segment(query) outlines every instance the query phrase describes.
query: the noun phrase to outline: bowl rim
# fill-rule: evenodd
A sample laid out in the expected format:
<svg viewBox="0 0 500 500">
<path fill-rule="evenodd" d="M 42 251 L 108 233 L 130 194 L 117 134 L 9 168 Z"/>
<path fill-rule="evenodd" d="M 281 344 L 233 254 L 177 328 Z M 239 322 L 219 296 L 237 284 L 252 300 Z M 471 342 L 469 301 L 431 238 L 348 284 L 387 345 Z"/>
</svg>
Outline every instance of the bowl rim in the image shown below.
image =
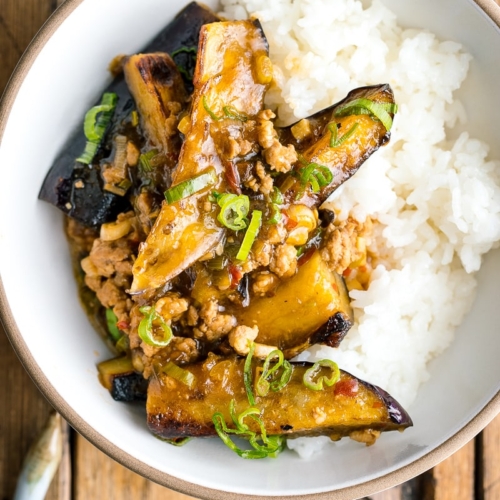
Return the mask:
<svg viewBox="0 0 500 500">
<path fill-rule="evenodd" d="M 437 447 L 413 462 L 380 477 L 372 479 L 356 485 L 327 492 L 302 495 L 284 496 L 259 496 L 216 490 L 182 480 L 145 464 L 138 459 L 122 450 L 90 426 L 77 414 L 57 391 L 39 367 L 26 344 L 13 316 L 0 275 L 0 318 L 8 338 L 22 364 L 38 388 L 50 403 L 70 424 L 76 430 L 100 450 L 127 468 L 157 483 L 184 494 L 209 500 L 254 500 L 258 498 L 269 500 L 283 500 L 291 498 L 298 500 L 349 500 L 362 497 L 390 488 L 406 481 L 433 467 L 451 455 L 473 438 L 500 413 L 500 390 L 495 394 L 488 403 L 457 432 Z M 84 0 L 66 0 L 48 19 L 27 47 L 13 73 L 0 100 L 0 147 L 10 113 L 20 89 L 35 60 L 48 41 L 66 19 Z M 484 11 L 500 29 L 500 6 L 493 0 L 468 0 Z"/>
</svg>

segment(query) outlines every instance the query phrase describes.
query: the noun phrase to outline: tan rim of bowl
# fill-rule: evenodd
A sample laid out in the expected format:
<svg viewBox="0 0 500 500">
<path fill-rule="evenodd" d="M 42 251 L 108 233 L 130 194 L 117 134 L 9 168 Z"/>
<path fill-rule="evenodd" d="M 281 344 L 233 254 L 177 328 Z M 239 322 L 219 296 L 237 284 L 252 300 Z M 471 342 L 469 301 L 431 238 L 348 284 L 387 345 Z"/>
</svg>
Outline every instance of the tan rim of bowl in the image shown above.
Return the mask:
<svg viewBox="0 0 500 500">
<path fill-rule="evenodd" d="M 12 315 L 0 276 L 0 318 L 5 327 L 8 336 L 18 356 L 31 377 L 47 399 L 77 431 L 102 451 L 123 465 L 149 479 L 167 487 L 192 496 L 209 500 L 254 500 L 258 498 L 269 500 L 283 500 L 290 497 L 279 496 L 263 497 L 214 490 L 187 482 L 171 476 L 145 464 L 123 451 L 94 430 L 71 408 L 51 384 L 33 358 Z M 353 500 L 394 486 L 410 479 L 433 467 L 459 449 L 483 429 L 500 411 L 500 390 L 473 419 L 469 421 L 463 428 L 438 447 L 412 463 L 381 477 L 353 486 L 334 491 L 315 494 L 292 496 L 297 500 Z M 63 22 L 84 0 L 68 0 L 50 17 L 28 47 L 15 70 L 0 101 L 0 144 L 10 112 L 19 90 L 34 61 L 49 39 Z M 492 20 L 500 29 L 500 6 L 493 0 L 473 0 Z"/>
</svg>

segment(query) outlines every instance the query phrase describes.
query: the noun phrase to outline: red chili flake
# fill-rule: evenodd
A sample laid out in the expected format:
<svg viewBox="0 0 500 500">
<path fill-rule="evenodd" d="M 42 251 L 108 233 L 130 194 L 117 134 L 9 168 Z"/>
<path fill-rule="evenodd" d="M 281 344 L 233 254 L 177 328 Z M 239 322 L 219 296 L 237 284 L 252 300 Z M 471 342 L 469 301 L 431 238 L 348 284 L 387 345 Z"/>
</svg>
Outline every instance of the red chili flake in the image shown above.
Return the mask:
<svg viewBox="0 0 500 500">
<path fill-rule="evenodd" d="M 303 254 L 299 257 L 298 261 L 298 265 L 299 267 L 307 263 L 311 258 L 315 252 L 316 251 L 316 247 L 311 247 Z"/>
<path fill-rule="evenodd" d="M 335 396 L 342 395 L 348 397 L 352 397 L 356 396 L 359 390 L 359 385 L 357 379 L 345 379 L 338 382 L 335 386 L 334 392 Z"/>
<path fill-rule="evenodd" d="M 295 228 L 298 224 L 298 222 L 290 218 L 286 213 L 286 211 L 281 211 L 286 215 L 285 224 L 285 228 L 289 231 Z"/>
<path fill-rule="evenodd" d="M 339 291 L 339 289 L 336 283 L 334 283 L 333 282 L 332 287 L 335 291 L 336 292 L 338 293 Z"/>
<path fill-rule="evenodd" d="M 347 277 L 352 273 L 352 269 L 350 268 L 346 268 L 343 273 L 344 278 L 345 277 Z"/>
<path fill-rule="evenodd" d="M 230 265 L 228 269 L 230 274 L 231 280 L 231 285 L 230 285 L 232 289 L 236 289 L 237 288 L 239 283 L 243 276 L 244 275 L 240 267 L 232 265 Z"/>
<path fill-rule="evenodd" d="M 232 162 L 226 162 L 224 166 L 225 166 L 225 176 L 228 183 L 230 187 L 233 192 L 239 195 L 241 194 L 241 182 L 239 173 L 234 163 Z"/>
<path fill-rule="evenodd" d="M 367 271 L 367 270 L 366 266 L 360 266 L 358 267 L 359 271 L 363 273 Z"/>
<path fill-rule="evenodd" d="M 122 320 L 117 322 L 116 325 L 119 330 L 126 330 L 128 329 L 130 325 L 125 321 Z"/>
<path fill-rule="evenodd" d="M 380 408 L 384 407 L 383 403 L 382 403 L 378 401 L 377 401 L 373 403 L 372 407 L 375 408 Z"/>
</svg>

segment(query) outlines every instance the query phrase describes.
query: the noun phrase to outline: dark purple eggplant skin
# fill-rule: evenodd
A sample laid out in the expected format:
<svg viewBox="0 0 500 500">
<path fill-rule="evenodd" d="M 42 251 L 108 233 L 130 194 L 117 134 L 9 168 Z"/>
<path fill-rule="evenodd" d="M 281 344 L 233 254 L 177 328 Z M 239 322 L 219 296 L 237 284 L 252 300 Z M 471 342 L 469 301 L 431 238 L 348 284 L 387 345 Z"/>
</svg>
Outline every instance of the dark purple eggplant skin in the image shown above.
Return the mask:
<svg viewBox="0 0 500 500">
<path fill-rule="evenodd" d="M 123 75 L 118 75 L 104 91 L 117 93 L 118 101 L 113 118 L 92 166 L 84 165 L 75 161 L 84 151 L 86 141 L 82 123 L 63 148 L 46 177 L 39 194 L 39 199 L 49 202 L 71 217 L 88 226 L 95 226 L 114 220 L 119 213 L 131 208 L 127 199 L 104 190 L 98 164 L 100 160 L 106 158 L 111 154 L 110 137 L 125 117 L 129 115 L 134 105 Z M 189 48 L 198 46 L 199 31 L 202 25 L 218 21 L 217 17 L 206 8 L 193 1 L 181 11 L 142 51 L 143 53 L 154 52 L 163 52 L 172 53 L 183 47 Z M 195 57 L 189 53 L 183 52 L 173 56 L 177 65 L 185 67 L 186 72 L 183 72 L 187 86 L 191 85 L 187 77 L 194 66 Z M 84 188 L 75 188 L 75 182 L 82 180 Z"/>
<path fill-rule="evenodd" d="M 114 376 L 110 393 L 112 397 L 115 401 L 125 402 L 146 401 L 147 397 L 147 380 L 139 373 L 132 372 Z"/>
<path fill-rule="evenodd" d="M 311 339 L 311 345 L 321 343 L 333 347 L 338 347 L 352 326 L 352 320 L 347 316 L 339 312 L 329 318 L 327 322 L 318 329 L 313 335 Z"/>
</svg>

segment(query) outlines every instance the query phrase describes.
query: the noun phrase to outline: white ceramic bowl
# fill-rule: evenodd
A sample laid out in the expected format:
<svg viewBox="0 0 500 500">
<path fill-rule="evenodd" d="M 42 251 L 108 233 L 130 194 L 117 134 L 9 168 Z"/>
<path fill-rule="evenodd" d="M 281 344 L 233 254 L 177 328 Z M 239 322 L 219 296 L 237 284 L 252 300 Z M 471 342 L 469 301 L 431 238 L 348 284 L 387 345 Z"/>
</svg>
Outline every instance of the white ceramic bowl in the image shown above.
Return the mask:
<svg viewBox="0 0 500 500">
<path fill-rule="evenodd" d="M 213 499 L 246 498 L 252 496 L 353 499 L 393 486 L 435 465 L 478 433 L 500 409 L 499 383 L 500 321 L 500 252 L 489 253 L 481 271 L 479 294 L 473 310 L 460 328 L 453 346 L 432 364 L 432 377 L 422 388 L 411 412 L 415 426 L 403 434 L 387 434 L 373 447 L 367 448 L 347 442 L 331 448 L 305 462 L 289 451 L 276 460 L 240 461 L 218 440 L 198 440 L 183 448 L 169 446 L 154 438 L 146 428 L 143 409 L 114 402 L 97 380 L 95 363 L 110 356 L 98 335 L 93 332 L 79 303 L 59 211 L 37 199 L 39 188 L 58 151 L 109 80 L 106 65 L 117 53 L 131 53 L 141 48 L 186 2 L 176 0 L 67 0 L 42 30 L 28 50 L 9 85 L 0 108 L 0 303 L 3 320 L 15 349 L 41 390 L 70 423 L 93 443 L 124 465 L 162 484 L 194 496 Z M 460 41 L 474 56 L 469 79 L 461 92 L 475 135 L 491 143 L 494 157 L 500 158 L 497 123 L 500 104 L 500 8 L 491 0 L 384 0 L 405 26 L 428 28 L 443 38 Z"/>
</svg>

